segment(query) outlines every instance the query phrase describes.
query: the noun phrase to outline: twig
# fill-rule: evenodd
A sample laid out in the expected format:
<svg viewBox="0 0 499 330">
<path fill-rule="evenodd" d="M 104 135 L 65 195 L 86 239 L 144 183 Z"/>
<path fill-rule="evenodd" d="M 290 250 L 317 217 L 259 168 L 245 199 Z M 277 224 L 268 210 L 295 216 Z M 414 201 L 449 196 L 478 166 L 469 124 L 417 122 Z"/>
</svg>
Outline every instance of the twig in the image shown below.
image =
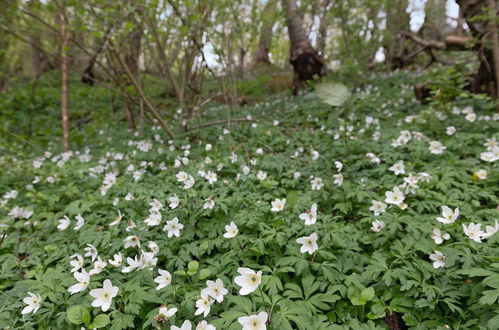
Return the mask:
<svg viewBox="0 0 499 330">
<path fill-rule="evenodd" d="M 159 122 L 161 126 L 165 129 L 170 138 L 174 139 L 174 135 L 171 129 L 167 125 L 155 107 L 145 95 L 142 89 L 127 65 L 115 49 L 113 43 L 109 40 L 110 49 L 112 53 L 113 53 L 131 81 L 138 93 L 140 97 L 148 108 Z"/>
<path fill-rule="evenodd" d="M 187 131 L 191 131 L 202 128 L 212 126 L 218 125 L 235 122 L 255 122 L 256 120 L 245 118 L 234 118 L 236 119 L 220 120 L 206 123 L 190 128 L 191 129 L 187 129 Z"/>
</svg>

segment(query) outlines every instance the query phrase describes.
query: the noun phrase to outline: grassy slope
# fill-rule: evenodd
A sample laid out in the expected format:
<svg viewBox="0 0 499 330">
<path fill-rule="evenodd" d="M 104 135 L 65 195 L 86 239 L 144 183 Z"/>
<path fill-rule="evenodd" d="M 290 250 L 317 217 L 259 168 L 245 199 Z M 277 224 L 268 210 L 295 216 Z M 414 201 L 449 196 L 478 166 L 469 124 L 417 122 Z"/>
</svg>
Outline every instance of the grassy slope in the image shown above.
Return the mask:
<svg viewBox="0 0 499 330">
<path fill-rule="evenodd" d="M 139 250 L 123 249 L 123 239 L 131 234 L 138 235 L 144 247 L 151 239 L 160 245 L 158 267 L 173 272 L 186 268 L 189 261 L 198 259 L 201 269 L 210 269 L 209 279 L 221 278 L 233 297 L 213 306 L 208 321 L 225 330 L 236 320 L 230 317 L 264 310 L 256 292 L 241 302 L 236 298 L 238 287 L 232 282 L 238 266 L 264 270 L 264 293 L 281 299 L 274 308 L 273 328 L 333 329 L 332 322 L 355 328 L 385 326 L 382 317 L 385 310 L 400 312 L 407 324 L 429 329 L 449 324 L 453 327 L 473 328 L 483 325 L 496 314 L 492 307 L 478 303 L 483 287 L 459 273 L 460 269 L 473 267 L 491 269 L 496 257 L 497 237 L 479 245 L 462 234 L 461 223 L 476 222 L 491 226 L 498 213 L 499 174 L 496 166 L 479 160 L 485 138 L 498 137 L 498 122 L 481 120 L 471 123 L 450 111 L 451 105 L 440 111 L 448 117 L 443 121 L 437 120 L 433 110 L 413 102 L 407 76 L 375 77 L 373 85 L 356 94 L 359 98 L 346 109 L 343 121 L 337 121 L 338 113 L 310 94 L 293 100 L 275 96 L 260 106 L 242 108 L 237 117 L 250 115 L 259 121 L 254 129 L 247 123 L 199 130 L 190 139 L 183 135 L 173 142 L 177 150 L 170 151 L 167 144 L 154 141 L 154 134 L 166 139 L 160 130 L 147 130 L 143 138 L 124 130 L 122 121 L 109 121 L 109 100 L 103 90 L 83 89 L 72 97 L 75 113 L 83 118 L 90 111 L 94 120 L 73 134 L 78 144 L 89 149 L 91 162 L 81 162 L 76 155 L 60 167 L 46 159 L 39 170 L 24 158 L 29 150 L 9 142 L 10 152 L 21 160 L 3 157 L 0 192 L 18 189 L 20 195 L 0 208 L 0 222 L 6 224 L 8 234 L 0 248 L 1 275 L 0 324 L 23 328 L 38 325 L 55 328 L 68 327 L 64 311 L 75 303 L 90 307 L 91 298 L 87 291 L 70 297 L 66 289 L 75 282 L 69 271 L 69 256 L 82 251 L 87 243 L 94 244 L 106 260 L 119 251 L 133 257 Z M 176 293 L 171 286 L 158 292 L 148 270 L 126 275 L 108 265 L 103 273 L 92 277 L 90 288 L 98 288 L 104 279 L 111 278 L 121 289 L 111 316 L 113 326 L 140 325 L 154 316 L 160 303 L 175 304 L 180 310 L 171 321 L 179 326 L 185 318 L 193 319 L 194 302 L 205 281 L 174 274 Z M 384 193 L 403 182 L 403 177 L 394 175 L 387 169 L 399 160 L 404 160 L 407 173 L 426 172 L 432 176 L 430 183 L 421 183 L 415 195 L 406 196 L 407 210 L 391 207 L 382 216 L 374 217 L 369 209 L 372 200 L 384 200 Z M 185 226 L 179 238 L 167 238 L 161 227 L 146 228 L 143 223 L 148 214 L 148 204 L 154 197 L 167 205 L 167 198 L 175 193 L 180 197 L 180 208 L 163 211 L 163 222 L 177 216 Z M 46 94 L 33 120 L 35 138 L 32 144 L 43 145 L 53 139 L 57 114 L 55 88 L 39 87 Z M 442 227 L 436 220 L 442 204 L 460 208 L 461 216 L 455 224 L 443 228 L 453 238 L 438 247 L 430 237 L 433 228 Z M 397 149 L 390 146 L 401 130 L 420 131 L 430 140 L 438 140 L 447 147 L 443 155 L 430 155 L 427 140 L 413 140 Z M 43 295 L 44 301 L 39 312 L 23 321 L 20 313 L 27 290 Z M 319 251 L 316 256 L 301 255 L 295 239 L 313 232 L 319 235 Z M 106 173 L 119 170 L 117 182 L 104 197 L 99 191 L 105 174 L 89 175 L 101 159 Z M 466 99 L 455 102 L 458 107 L 473 106 L 478 116 L 494 114 L 485 100 Z M 314 226 L 304 226 L 298 215 L 308 209 L 312 203 L 318 203 L 319 219 Z M 28 223 L 6 216 L 14 204 L 35 211 Z M 428 257 L 437 248 L 447 256 L 447 269 L 433 269 Z M 182 170 L 194 176 L 197 182 L 193 189 L 183 190 L 174 175 Z M 211 185 L 197 174 L 199 169 L 214 170 L 219 163 L 223 164 L 215 184 Z M 366 287 L 373 287 L 376 295 L 363 307 L 352 304 Z M 234 240 L 223 239 L 224 226 L 231 221 L 237 222 L 240 233 Z M 209 110 L 205 120 L 228 118 L 230 110 L 220 107 Z M 185 144 L 191 144 L 189 164 L 174 169 L 174 160 L 183 156 Z M 270 213 L 270 201 L 282 197 L 288 200 L 282 213 Z M 341 186 L 334 183 L 335 161 L 342 161 L 344 181 Z M 65 214 L 73 220 L 70 228 L 63 232 L 56 230 L 57 222 Z M 378 141 L 372 138 L 377 125 L 366 125 L 367 115 L 379 119 L 381 136 Z M 143 140 L 154 143 L 150 152 L 144 152 L 128 142 Z M 377 219 L 384 221 L 387 227 L 378 234 L 370 230 L 371 222 Z M 80 231 L 73 231 L 74 218 L 80 212 L 87 222 Z M 324 189 L 311 191 L 311 176 L 324 179 Z M 131 164 L 145 172 L 136 182 L 126 168 Z M 486 180 L 473 180 L 472 172 L 485 168 L 489 174 Z M 202 210 L 203 201 L 211 196 L 217 204 L 213 210 Z M 125 215 L 121 225 L 108 227 L 119 211 Z M 379 165 L 373 164 L 366 155 L 370 151 L 383 160 Z M 25 116 L 10 106 L 2 116 Z M 267 171 L 269 177 L 261 183 L 255 176 L 259 170 Z M 243 165 L 250 165 L 251 172 L 235 180 Z M 458 132 L 451 137 L 445 134 L 445 126 L 455 126 Z M 25 188 L 36 176 L 42 180 L 31 191 Z M 130 232 L 124 231 L 129 218 L 139 226 Z M 113 160 L 112 152 L 124 153 L 124 160 Z M 124 201 L 127 192 L 136 195 L 135 201 Z M 354 127 L 347 137 L 341 128 L 347 126 Z M 239 155 L 236 164 L 229 161 L 232 153 Z M 320 152 L 317 160 L 312 159 L 311 150 Z M 55 176 L 55 184 L 45 182 L 48 176 Z M 205 151 L 205 143 L 213 144 L 213 151 Z M 169 169 L 161 171 L 158 166 L 163 161 Z M 207 155 L 213 160 L 211 164 L 202 164 Z M 18 130 L 24 134 L 26 127 L 24 121 Z M 302 174 L 299 179 L 292 178 L 296 170 Z M 24 95 L 21 107 L 29 105 Z M 256 153 L 257 148 L 263 148 L 263 156 Z M 224 135 L 222 128 L 230 129 L 230 134 Z M 95 316 L 98 309 L 90 308 Z"/>
</svg>

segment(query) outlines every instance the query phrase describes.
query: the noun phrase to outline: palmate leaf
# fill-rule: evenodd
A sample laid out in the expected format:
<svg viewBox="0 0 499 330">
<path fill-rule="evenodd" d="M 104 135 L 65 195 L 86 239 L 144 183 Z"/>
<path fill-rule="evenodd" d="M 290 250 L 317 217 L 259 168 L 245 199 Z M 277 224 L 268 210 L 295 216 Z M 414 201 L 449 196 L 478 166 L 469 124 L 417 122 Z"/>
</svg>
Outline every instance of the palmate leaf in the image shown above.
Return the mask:
<svg viewBox="0 0 499 330">
<path fill-rule="evenodd" d="M 351 95 L 351 91 L 344 85 L 339 83 L 323 83 L 315 86 L 315 92 L 323 102 L 332 106 L 341 106 L 349 99 Z"/>
</svg>

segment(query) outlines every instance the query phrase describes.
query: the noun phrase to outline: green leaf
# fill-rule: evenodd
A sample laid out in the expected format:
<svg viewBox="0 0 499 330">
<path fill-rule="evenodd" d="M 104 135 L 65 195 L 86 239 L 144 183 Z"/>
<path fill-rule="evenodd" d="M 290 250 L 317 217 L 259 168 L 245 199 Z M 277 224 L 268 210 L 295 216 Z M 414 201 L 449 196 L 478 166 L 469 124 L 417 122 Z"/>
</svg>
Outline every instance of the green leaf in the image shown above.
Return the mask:
<svg viewBox="0 0 499 330">
<path fill-rule="evenodd" d="M 199 263 L 197 261 L 193 260 L 188 263 L 188 270 L 192 272 L 197 272 L 197 271 L 199 267 Z"/>
<path fill-rule="evenodd" d="M 199 279 L 201 280 L 205 279 L 211 275 L 211 273 L 210 269 L 201 269 L 199 273 Z"/>
<path fill-rule="evenodd" d="M 341 106 L 350 98 L 351 94 L 350 90 L 344 85 L 339 83 L 323 83 L 315 86 L 315 92 L 323 102 L 332 106 Z"/>
<path fill-rule="evenodd" d="M 371 300 L 373 299 L 375 295 L 375 291 L 374 288 L 370 287 L 363 290 L 362 291 L 360 297 L 360 299 L 365 300 L 366 302 Z"/>
<path fill-rule="evenodd" d="M 66 313 L 67 317 L 69 321 L 70 322 L 74 324 L 81 324 L 83 323 L 88 324 L 90 320 L 90 315 L 88 311 L 85 307 L 77 305 L 78 306 L 73 306 L 68 309 Z"/>
<path fill-rule="evenodd" d="M 498 300 L 499 296 L 499 289 L 494 289 L 496 290 L 489 290 L 483 291 L 483 296 L 480 298 L 479 303 L 482 304 L 491 305 L 495 303 Z"/>
<path fill-rule="evenodd" d="M 100 328 L 104 327 L 110 323 L 110 321 L 109 317 L 105 314 L 100 314 L 96 316 L 94 320 L 89 326 L 89 328 Z"/>
</svg>

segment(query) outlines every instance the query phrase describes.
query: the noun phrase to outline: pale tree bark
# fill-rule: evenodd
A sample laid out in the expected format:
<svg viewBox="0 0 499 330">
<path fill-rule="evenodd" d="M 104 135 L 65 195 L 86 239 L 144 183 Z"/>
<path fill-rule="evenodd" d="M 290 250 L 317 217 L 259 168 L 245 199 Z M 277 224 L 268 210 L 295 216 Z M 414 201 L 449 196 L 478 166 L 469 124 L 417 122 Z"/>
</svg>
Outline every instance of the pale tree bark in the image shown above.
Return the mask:
<svg viewBox="0 0 499 330">
<path fill-rule="evenodd" d="M 60 39 L 61 43 L 60 48 L 61 59 L 60 60 L 61 82 L 61 109 L 62 121 L 63 151 L 65 152 L 69 151 L 70 147 L 69 142 L 69 123 L 68 100 L 68 67 L 67 58 L 68 36 L 66 28 L 67 27 L 67 23 L 65 11 L 65 2 L 61 1 L 59 10 L 60 32 Z"/>
<path fill-rule="evenodd" d="M 321 8 L 321 12 L 319 18 L 319 26 L 316 43 L 317 47 L 317 48 L 321 53 L 321 54 L 324 58 L 326 44 L 327 30 L 328 24 L 328 18 L 327 20 L 329 10 L 331 5 L 331 0 L 323 0 L 323 2 Z"/>
<path fill-rule="evenodd" d="M 407 46 L 404 38 L 399 38 L 399 31 L 404 30 L 409 31 L 410 16 L 406 11 L 408 4 L 408 0 L 388 0 L 386 6 L 387 17 L 386 24 L 386 29 L 387 33 L 385 36 L 384 44 L 385 52 L 385 62 L 390 70 L 394 70 L 406 66 L 408 57 L 411 51 Z"/>
<path fill-rule="evenodd" d="M 494 68 L 496 87 L 496 99 L 499 99 L 499 37 L 498 33 L 497 20 L 498 6 L 497 1 L 493 0 L 487 0 L 488 7 L 489 7 L 490 35 L 492 48 Z"/>
<path fill-rule="evenodd" d="M 297 5 L 296 0 L 282 0 L 282 6 L 285 12 L 286 22 L 291 45 L 290 50 L 290 62 L 293 67 L 294 73 L 293 90 L 293 94 L 297 94 L 298 90 L 303 87 L 306 82 L 315 79 L 320 76 L 324 75 L 325 67 L 323 59 L 316 50 L 312 46 L 305 30 L 303 20 Z"/>
<path fill-rule="evenodd" d="M 254 66 L 261 64 L 271 64 L 269 56 L 272 38 L 272 34 L 273 28 L 275 21 L 274 17 L 277 0 L 268 0 L 264 8 L 262 13 L 261 18 L 262 23 L 260 31 L 258 47 L 254 61 Z"/>
</svg>

